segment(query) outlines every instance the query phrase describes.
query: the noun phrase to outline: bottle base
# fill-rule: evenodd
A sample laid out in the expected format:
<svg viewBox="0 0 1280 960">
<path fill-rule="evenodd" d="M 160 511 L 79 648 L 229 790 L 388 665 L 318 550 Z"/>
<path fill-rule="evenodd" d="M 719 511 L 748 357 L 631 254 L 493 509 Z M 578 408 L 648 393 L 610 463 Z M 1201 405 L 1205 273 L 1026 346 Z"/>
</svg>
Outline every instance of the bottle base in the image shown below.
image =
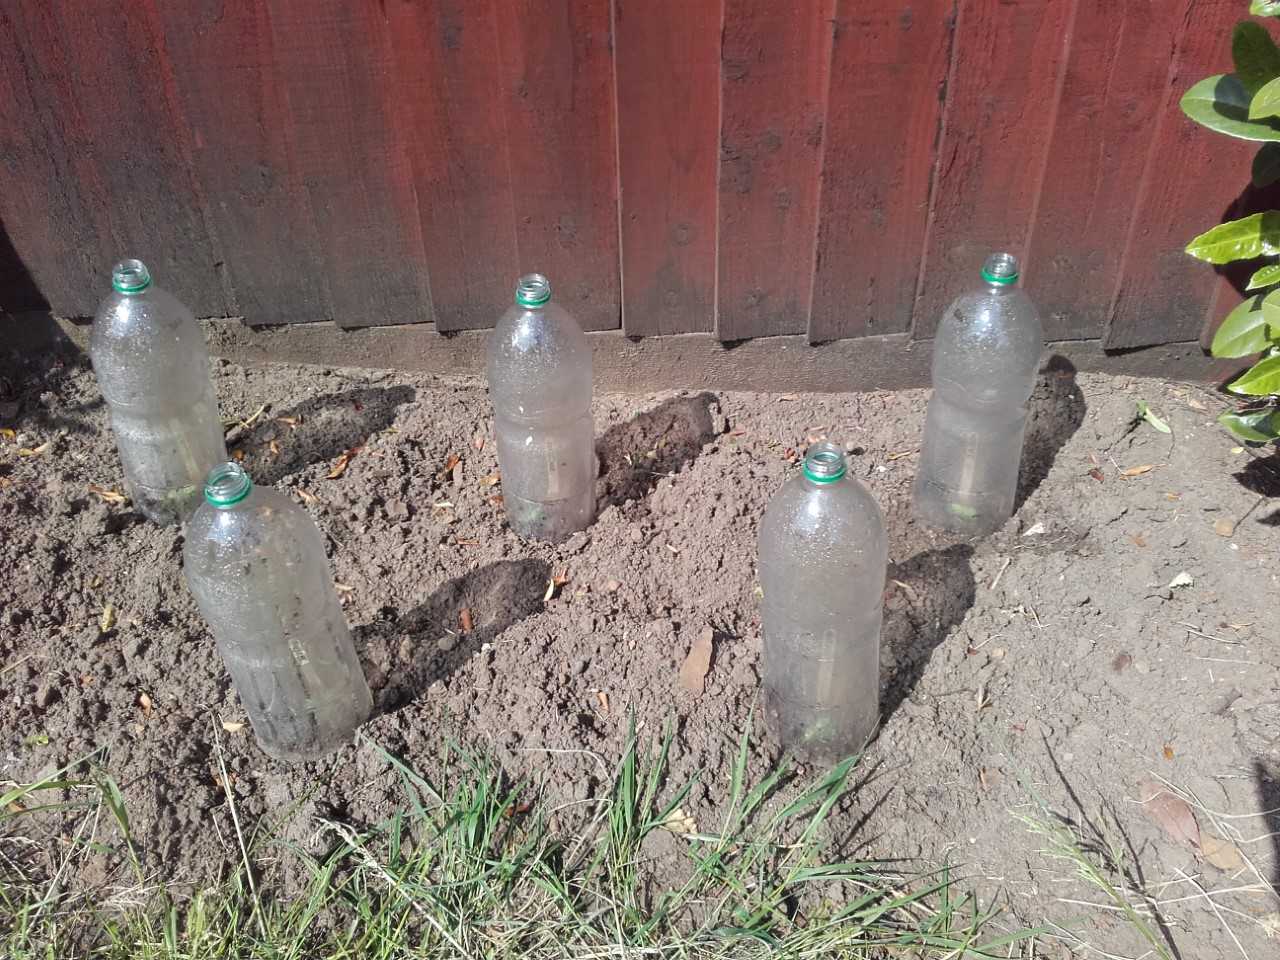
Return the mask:
<svg viewBox="0 0 1280 960">
<path fill-rule="evenodd" d="M 548 502 L 535 501 L 504 493 L 504 503 L 509 526 L 521 539 L 554 543 L 560 543 L 589 526 L 594 519 L 595 507 L 593 494 L 579 498 Z"/>
<path fill-rule="evenodd" d="M 832 763 L 863 753 L 876 732 L 879 722 L 879 703 L 825 705 L 820 703 L 798 702 L 788 699 L 766 685 L 763 690 L 763 703 L 766 722 L 784 748 L 792 754 L 809 762 Z"/>
</svg>

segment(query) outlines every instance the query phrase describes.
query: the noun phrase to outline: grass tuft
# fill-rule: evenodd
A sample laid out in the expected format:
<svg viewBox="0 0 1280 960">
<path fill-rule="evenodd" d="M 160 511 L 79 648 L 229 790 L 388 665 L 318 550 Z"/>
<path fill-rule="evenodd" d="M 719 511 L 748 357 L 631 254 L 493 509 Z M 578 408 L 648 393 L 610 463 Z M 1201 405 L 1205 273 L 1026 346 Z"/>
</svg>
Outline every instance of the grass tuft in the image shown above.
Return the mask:
<svg viewBox="0 0 1280 960">
<path fill-rule="evenodd" d="M 850 790 L 857 758 L 849 758 L 809 783 L 793 783 L 787 762 L 753 785 L 747 779 L 749 728 L 738 741 L 725 815 L 717 830 L 703 831 L 683 810 L 693 783 L 669 784 L 666 765 L 675 734 L 670 725 L 655 743 L 639 744 L 633 720 L 609 789 L 591 806 L 586 827 L 570 835 L 531 784 L 511 781 L 490 757 L 449 744 L 434 781 L 372 743 L 403 788 L 403 804 L 382 822 L 361 829 L 331 820 L 316 824 L 329 849 L 317 857 L 277 839 L 240 832 L 244 858 L 225 881 L 185 897 L 145 886 L 121 792 L 103 770 L 72 778 L 89 757 L 39 783 L 16 787 L 1 796 L 0 953 L 15 960 L 126 960 L 413 960 L 548 957 L 746 960 L 753 958 L 997 958 L 1026 955 L 1040 930 L 998 930 L 997 914 L 955 890 L 949 871 L 907 879 L 874 862 L 837 860 L 827 855 L 824 833 L 831 812 Z M 144 894 L 122 899 L 84 888 L 75 868 L 104 849 L 103 818 L 115 827 L 114 851 Z M 42 862 L 18 836 L 24 823 L 36 825 L 42 813 L 70 817 L 77 827 L 61 859 Z M 286 857 L 303 877 L 288 887 L 259 865 Z M 57 802 L 28 805 L 30 799 L 57 795 Z"/>
</svg>

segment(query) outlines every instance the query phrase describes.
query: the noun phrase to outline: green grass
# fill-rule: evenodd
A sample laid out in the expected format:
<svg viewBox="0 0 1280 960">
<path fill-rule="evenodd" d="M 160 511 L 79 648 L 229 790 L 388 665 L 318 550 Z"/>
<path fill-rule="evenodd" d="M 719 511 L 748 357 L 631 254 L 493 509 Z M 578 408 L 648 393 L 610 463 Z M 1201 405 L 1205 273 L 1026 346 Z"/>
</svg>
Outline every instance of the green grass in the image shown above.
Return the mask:
<svg viewBox="0 0 1280 960">
<path fill-rule="evenodd" d="M 448 745 L 447 778 L 432 782 L 383 750 L 382 755 L 403 786 L 402 808 L 369 830 L 328 821 L 316 825 L 330 846 L 319 858 L 269 837 L 245 837 L 235 816 L 242 857 L 226 881 L 183 898 L 149 885 L 129 840 L 129 822 L 120 791 L 91 756 L 40 783 L 19 786 L 1 796 L 0 955 L 17 960 L 64 960 L 88 956 L 116 960 L 391 960 L 395 958 L 754 958 L 1009 957 L 1031 953 L 1036 930 L 1003 931 L 995 913 L 955 890 L 948 872 L 905 878 L 881 863 L 834 860 L 825 855 L 828 816 L 851 789 L 852 757 L 808 783 L 790 783 L 786 763 L 759 783 L 747 783 L 748 730 L 739 741 L 730 783 L 713 785 L 728 793 L 727 811 L 719 824 L 694 824 L 682 808 L 692 785 L 667 783 L 671 733 L 645 748 L 632 733 L 607 795 L 591 804 L 586 826 L 565 837 L 534 784 L 509 782 L 491 758 Z M 84 891 L 67 882 L 87 855 L 104 850 L 104 824 L 114 824 L 112 848 L 135 883 L 131 894 Z M 62 856 L 38 875 L 21 832 L 41 812 L 69 817 L 76 830 L 61 842 Z M 681 869 L 656 888 L 645 841 L 656 831 L 668 831 L 682 854 Z M 305 879 L 288 892 L 259 862 L 289 859 Z"/>
</svg>

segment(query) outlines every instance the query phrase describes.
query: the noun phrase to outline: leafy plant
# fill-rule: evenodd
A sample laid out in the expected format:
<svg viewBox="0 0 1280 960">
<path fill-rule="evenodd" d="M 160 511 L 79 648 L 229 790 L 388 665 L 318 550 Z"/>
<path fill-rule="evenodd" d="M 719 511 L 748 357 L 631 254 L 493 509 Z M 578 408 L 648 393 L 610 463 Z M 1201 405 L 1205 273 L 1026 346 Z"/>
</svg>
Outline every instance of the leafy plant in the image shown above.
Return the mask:
<svg viewBox="0 0 1280 960">
<path fill-rule="evenodd" d="M 1235 26 L 1232 39 L 1233 73 L 1209 77 L 1195 84 L 1181 99 L 1181 109 L 1191 119 L 1209 129 L 1240 139 L 1262 143 L 1252 165 L 1252 183 L 1259 189 L 1280 181 L 1280 50 L 1264 26 L 1246 19 Z M 1209 347 L 1214 357 L 1235 358 L 1263 355 L 1254 365 L 1226 386 L 1229 391 L 1247 398 L 1239 409 L 1223 413 L 1218 420 L 1241 440 L 1263 443 L 1280 438 L 1280 261 L 1258 267 L 1247 284 L 1250 296 L 1228 314 Z M 1280 258 L 1280 211 L 1272 210 L 1243 217 L 1218 225 L 1197 237 L 1185 248 L 1188 254 L 1215 265 L 1267 257 Z M 1280 17 L 1280 0 L 1252 0 L 1248 12 L 1260 17 Z"/>
</svg>

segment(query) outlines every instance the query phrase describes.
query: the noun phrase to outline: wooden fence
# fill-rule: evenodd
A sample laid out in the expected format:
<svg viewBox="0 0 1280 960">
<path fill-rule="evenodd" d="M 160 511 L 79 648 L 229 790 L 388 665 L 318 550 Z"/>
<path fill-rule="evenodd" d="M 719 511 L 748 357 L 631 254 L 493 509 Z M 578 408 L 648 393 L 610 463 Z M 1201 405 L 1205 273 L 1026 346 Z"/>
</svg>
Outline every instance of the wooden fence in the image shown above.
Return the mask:
<svg viewBox="0 0 1280 960">
<path fill-rule="evenodd" d="M 1248 8 L 1242 0 L 166 0 L 9 0 L 0 7 L 0 222 L 0 307 L 91 315 L 115 258 L 138 255 L 202 316 L 241 316 L 254 325 L 333 320 L 344 326 L 432 321 L 441 332 L 489 326 L 510 300 L 513 278 L 538 268 L 588 328 L 642 336 L 705 331 L 725 340 L 805 332 L 812 341 L 906 332 L 928 338 L 947 299 L 971 283 L 987 250 L 1005 248 L 1023 256 L 1025 283 L 1046 310 L 1051 339 L 1101 338 L 1109 349 L 1195 339 L 1239 299 L 1228 281 L 1181 253 L 1186 240 L 1230 211 L 1248 180 L 1250 148 L 1194 127 L 1177 110 L 1180 94 L 1201 76 L 1230 69 L 1230 27 Z"/>
</svg>

